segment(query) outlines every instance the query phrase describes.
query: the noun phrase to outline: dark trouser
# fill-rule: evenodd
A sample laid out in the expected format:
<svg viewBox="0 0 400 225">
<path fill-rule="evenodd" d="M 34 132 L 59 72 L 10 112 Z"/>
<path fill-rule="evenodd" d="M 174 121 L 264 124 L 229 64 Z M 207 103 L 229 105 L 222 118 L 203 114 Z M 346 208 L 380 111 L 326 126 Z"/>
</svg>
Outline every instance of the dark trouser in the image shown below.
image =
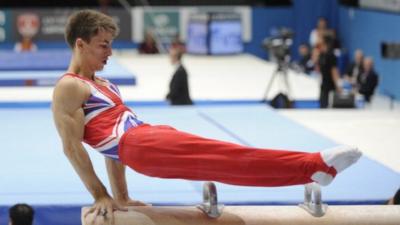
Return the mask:
<svg viewBox="0 0 400 225">
<path fill-rule="evenodd" d="M 320 99 L 319 97 L 320 108 L 327 108 L 329 104 L 329 95 L 332 90 L 331 88 L 323 87 L 321 85 L 320 92 Z"/>
</svg>

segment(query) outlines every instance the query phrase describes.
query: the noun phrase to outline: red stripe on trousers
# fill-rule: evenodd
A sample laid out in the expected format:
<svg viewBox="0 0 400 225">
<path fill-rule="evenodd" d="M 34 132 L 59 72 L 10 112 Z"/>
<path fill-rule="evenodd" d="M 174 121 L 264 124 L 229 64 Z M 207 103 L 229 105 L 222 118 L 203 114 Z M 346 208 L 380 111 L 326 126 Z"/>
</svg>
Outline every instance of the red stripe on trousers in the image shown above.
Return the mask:
<svg viewBox="0 0 400 225">
<path fill-rule="evenodd" d="M 324 163 L 319 153 L 313 153 L 283 150 L 259 149 L 221 141 L 210 139 L 179 131 L 169 126 L 162 125 L 154 126 L 145 124 L 128 130 L 120 140 L 119 155 L 121 162 L 138 172 L 148 176 L 163 178 L 174 178 L 207 181 L 216 181 L 228 184 L 248 186 L 262 186 L 266 187 L 302 184 L 312 182 L 311 177 L 317 170 L 336 176 L 336 171 Z"/>
</svg>

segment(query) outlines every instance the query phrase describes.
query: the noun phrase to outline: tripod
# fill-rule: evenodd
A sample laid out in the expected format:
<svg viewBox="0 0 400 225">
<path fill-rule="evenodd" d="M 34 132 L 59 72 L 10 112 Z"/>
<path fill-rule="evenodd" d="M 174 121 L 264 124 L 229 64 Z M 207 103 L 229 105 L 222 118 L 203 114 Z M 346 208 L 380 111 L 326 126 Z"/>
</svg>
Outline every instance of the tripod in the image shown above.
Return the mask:
<svg viewBox="0 0 400 225">
<path fill-rule="evenodd" d="M 267 88 L 264 94 L 264 96 L 263 100 L 266 102 L 268 102 L 268 95 L 275 79 L 278 75 L 281 79 L 281 83 L 282 81 L 285 86 L 287 95 L 290 101 L 291 97 L 291 90 L 289 82 L 288 74 L 289 64 L 285 59 L 282 60 L 278 59 L 278 65 L 271 78 L 267 86 Z"/>
</svg>

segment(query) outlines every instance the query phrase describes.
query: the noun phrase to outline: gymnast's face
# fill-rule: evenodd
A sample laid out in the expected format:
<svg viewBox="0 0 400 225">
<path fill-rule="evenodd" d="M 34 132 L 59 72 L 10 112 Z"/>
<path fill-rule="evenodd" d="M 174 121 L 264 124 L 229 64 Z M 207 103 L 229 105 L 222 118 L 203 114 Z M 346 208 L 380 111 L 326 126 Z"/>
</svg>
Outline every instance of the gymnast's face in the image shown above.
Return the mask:
<svg viewBox="0 0 400 225">
<path fill-rule="evenodd" d="M 87 42 L 81 39 L 77 39 L 77 43 L 79 50 L 81 61 L 83 65 L 87 66 L 94 71 L 102 70 L 107 63 L 108 59 L 112 54 L 112 49 L 111 45 L 113 40 L 113 36 L 112 33 L 102 30 L 100 30 L 96 36 L 93 36 L 89 42 Z"/>
</svg>

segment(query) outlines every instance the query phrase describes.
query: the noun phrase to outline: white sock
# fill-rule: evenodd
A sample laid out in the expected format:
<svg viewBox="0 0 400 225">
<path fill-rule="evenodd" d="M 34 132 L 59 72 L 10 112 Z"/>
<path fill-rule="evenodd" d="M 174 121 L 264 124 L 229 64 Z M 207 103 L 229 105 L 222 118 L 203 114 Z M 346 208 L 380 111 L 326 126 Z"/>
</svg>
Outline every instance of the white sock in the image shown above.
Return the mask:
<svg viewBox="0 0 400 225">
<path fill-rule="evenodd" d="M 315 172 L 311 177 L 312 180 L 317 183 L 321 185 L 322 186 L 326 186 L 330 184 L 333 180 L 333 176 L 329 174 L 324 172 L 318 171 L 319 172 Z"/>
<path fill-rule="evenodd" d="M 355 147 L 348 146 L 342 145 L 343 146 L 339 146 L 325 150 L 321 152 L 320 153 L 323 160 L 328 166 L 333 167 L 336 169 L 337 173 L 339 173 L 353 164 L 358 161 L 358 160 L 362 155 L 362 153 Z"/>
</svg>

